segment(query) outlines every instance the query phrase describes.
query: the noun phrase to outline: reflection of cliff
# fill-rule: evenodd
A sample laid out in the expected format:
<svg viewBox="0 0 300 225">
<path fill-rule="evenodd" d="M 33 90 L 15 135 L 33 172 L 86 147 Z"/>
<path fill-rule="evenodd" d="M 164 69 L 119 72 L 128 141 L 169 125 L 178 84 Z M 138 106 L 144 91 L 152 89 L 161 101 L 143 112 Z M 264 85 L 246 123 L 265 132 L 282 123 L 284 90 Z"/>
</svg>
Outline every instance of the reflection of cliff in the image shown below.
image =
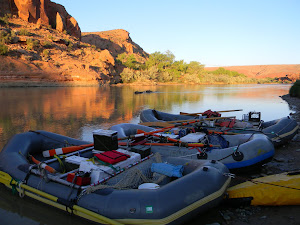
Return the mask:
<svg viewBox="0 0 300 225">
<path fill-rule="evenodd" d="M 125 86 L 123 87 L 108 87 L 70 88 L 15 89 L 0 89 L 0 105 L 5 106 L 5 110 L 0 111 L 0 138 L 3 146 L 7 139 L 14 134 L 30 130 L 45 130 L 58 133 L 69 136 L 76 137 L 80 128 L 88 124 L 93 125 L 99 125 L 104 123 L 111 124 L 130 122 L 134 116 L 138 116 L 140 112 L 145 107 L 167 110 L 171 108 L 173 104 L 181 104 L 187 101 L 194 102 L 201 100 L 202 96 L 197 93 L 184 93 L 184 86 L 157 87 L 152 90 L 158 92 L 142 95 L 135 95 L 136 87 Z"/>
</svg>

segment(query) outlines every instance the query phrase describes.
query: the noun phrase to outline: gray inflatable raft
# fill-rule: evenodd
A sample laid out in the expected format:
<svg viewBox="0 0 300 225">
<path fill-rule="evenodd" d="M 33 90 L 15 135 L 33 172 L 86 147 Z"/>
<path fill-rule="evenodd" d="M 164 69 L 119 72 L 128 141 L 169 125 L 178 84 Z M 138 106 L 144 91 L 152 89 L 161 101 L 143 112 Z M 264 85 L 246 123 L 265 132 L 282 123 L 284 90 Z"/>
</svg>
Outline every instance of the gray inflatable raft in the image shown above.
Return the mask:
<svg viewBox="0 0 300 225">
<path fill-rule="evenodd" d="M 257 129 L 251 127 L 247 127 L 248 122 L 241 122 L 246 124 L 244 128 L 239 128 L 235 127 L 231 128 L 207 127 L 209 129 L 213 129 L 219 131 L 224 131 L 247 134 L 248 133 L 260 133 L 264 134 L 270 138 L 273 143 L 275 147 L 282 145 L 290 141 L 298 132 L 299 127 L 297 122 L 289 117 L 285 117 L 267 122 L 261 121 Z M 176 114 L 172 114 L 150 109 L 146 109 L 141 112 L 140 117 L 141 122 L 150 122 L 169 121 L 184 120 L 188 120 L 199 119 L 199 117 L 189 116 Z"/>
<path fill-rule="evenodd" d="M 202 152 L 199 148 L 179 146 L 151 146 L 152 151 L 162 153 L 160 154 L 176 157 L 199 159 L 205 159 L 216 160 L 221 162 L 234 172 L 249 170 L 257 167 L 271 160 L 275 152 L 273 144 L 265 134 L 254 134 L 220 135 L 205 135 L 203 139 L 203 134 L 199 133 L 192 133 L 180 139 L 183 140 L 188 140 L 188 136 L 192 136 L 188 142 L 202 142 L 208 140 L 210 144 L 221 145 L 220 147 L 208 149 Z M 150 127 L 134 124 L 119 124 L 111 127 L 110 129 L 118 132 L 118 137 L 122 138 L 137 134 L 137 130 L 142 130 L 146 132 L 150 132 L 156 129 Z"/>
<path fill-rule="evenodd" d="M 5 184 L 11 188 L 16 187 L 18 191 L 46 204 L 56 207 L 95 222 L 110 224 L 177 224 L 182 223 L 194 216 L 219 204 L 230 182 L 227 168 L 221 163 L 209 160 L 189 160 L 162 156 L 161 161 L 173 166 L 180 166 L 182 177 L 170 177 L 170 175 L 163 175 L 150 169 L 153 165 L 159 161 L 159 156 L 155 156 L 144 158 L 134 165 L 112 174 L 102 183 L 95 185 L 78 186 L 69 181 L 65 178 L 69 172 L 74 172 L 77 168 L 62 174 L 62 162 L 67 169 L 69 165 L 63 159 L 59 160 L 55 158 L 49 160 L 43 157 L 42 151 L 57 148 L 65 147 L 67 142 L 69 146 L 77 146 L 89 143 L 45 131 L 20 133 L 11 138 L 0 154 L 0 182 L 5 183 L 5 178 L 13 178 Z M 38 160 L 46 163 L 57 171 L 54 175 L 42 169 L 42 165 L 36 166 L 26 157 L 30 154 Z M 159 189 L 138 189 L 138 186 L 145 182 L 142 177 L 157 181 Z M 76 152 L 82 157 L 89 158 L 93 157 L 92 147 Z M 124 181 L 130 184 L 124 189 L 116 189 Z M 133 182 L 129 182 L 128 177 L 134 178 Z"/>
</svg>

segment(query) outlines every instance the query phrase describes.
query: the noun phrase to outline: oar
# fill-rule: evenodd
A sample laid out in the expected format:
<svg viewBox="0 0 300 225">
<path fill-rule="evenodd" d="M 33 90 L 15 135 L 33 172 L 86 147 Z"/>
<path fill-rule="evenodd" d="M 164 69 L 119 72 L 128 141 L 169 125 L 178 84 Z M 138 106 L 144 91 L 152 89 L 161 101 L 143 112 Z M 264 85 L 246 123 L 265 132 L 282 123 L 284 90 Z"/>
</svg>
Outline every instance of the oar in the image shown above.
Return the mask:
<svg viewBox="0 0 300 225">
<path fill-rule="evenodd" d="M 164 146 L 173 146 L 190 147 L 220 147 L 220 145 L 215 145 L 199 143 L 188 143 L 184 142 L 172 143 L 155 143 L 157 142 L 149 143 L 150 142 L 146 143 L 140 144 L 141 145 Z M 118 145 L 122 146 L 126 146 L 129 144 L 126 142 L 119 142 Z"/>
<path fill-rule="evenodd" d="M 222 119 L 235 118 L 235 116 L 232 116 L 228 117 L 216 117 L 206 118 L 195 120 L 192 119 L 188 120 L 183 120 L 165 121 L 160 121 L 148 122 L 138 123 L 141 125 L 147 126 L 164 127 L 168 127 L 172 125 L 172 123 L 190 122 L 194 122 L 194 123 L 202 121 L 206 121 L 213 120 Z M 180 123 L 179 125 L 175 125 L 177 126 L 181 126 Z M 186 125 L 188 124 L 183 124 Z M 172 128 L 174 128 L 173 126 Z"/>
<path fill-rule="evenodd" d="M 42 162 L 41 162 L 33 157 L 33 156 L 30 155 L 30 157 L 32 161 L 33 162 L 39 166 L 40 166 L 44 169 L 51 173 L 56 173 L 57 171 L 53 168 L 47 165 L 46 163 Z"/>
<path fill-rule="evenodd" d="M 212 147 L 220 147 L 220 145 L 214 145 L 199 143 L 189 143 L 183 142 L 177 139 L 175 139 L 165 136 L 165 139 L 166 137 L 168 141 L 174 142 L 176 143 L 156 143 L 153 145 L 167 145 L 169 144 L 171 146 L 177 146 L 194 147 L 205 147 L 203 146 Z M 151 134 L 156 137 L 160 137 L 162 136 L 155 134 Z M 154 143 L 152 143 L 144 143 L 144 145 L 150 145 Z"/>
<path fill-rule="evenodd" d="M 80 150 L 90 147 L 94 146 L 94 143 L 92 143 L 90 144 L 81 145 L 77 146 L 73 146 L 61 148 L 54 149 L 48 150 L 42 152 L 44 157 L 50 157 L 55 155 L 59 155 L 68 153 Z"/>
<path fill-rule="evenodd" d="M 15 180 L 8 174 L 2 171 L 0 171 L 0 182 L 7 186 L 7 187 L 12 188 L 12 185 L 18 185 L 17 191 L 20 192 L 19 187 L 25 189 L 24 194 L 30 197 L 51 205 L 61 209 L 67 210 L 66 206 L 61 204 L 59 199 L 55 196 L 49 194 L 34 188 L 22 183 L 19 186 L 19 183 Z M 101 223 L 116 225 L 122 225 L 122 224 L 116 221 L 86 209 L 81 207 L 77 205 L 73 205 L 73 209 L 72 213 L 76 214 L 80 216 L 83 214 L 88 218 L 91 219 L 96 222 Z M 45 201 L 47 200 L 52 200 L 50 201 Z M 56 204 L 51 204 L 53 202 Z M 39 197 L 42 196 L 43 198 Z"/>
<path fill-rule="evenodd" d="M 198 114 L 202 114 L 205 112 L 195 113 L 190 113 L 180 112 L 180 115 L 195 116 L 200 115 Z M 227 112 L 242 111 L 244 110 L 242 109 L 238 109 L 236 110 L 230 110 L 216 111 L 216 112 L 220 113 Z"/>
</svg>

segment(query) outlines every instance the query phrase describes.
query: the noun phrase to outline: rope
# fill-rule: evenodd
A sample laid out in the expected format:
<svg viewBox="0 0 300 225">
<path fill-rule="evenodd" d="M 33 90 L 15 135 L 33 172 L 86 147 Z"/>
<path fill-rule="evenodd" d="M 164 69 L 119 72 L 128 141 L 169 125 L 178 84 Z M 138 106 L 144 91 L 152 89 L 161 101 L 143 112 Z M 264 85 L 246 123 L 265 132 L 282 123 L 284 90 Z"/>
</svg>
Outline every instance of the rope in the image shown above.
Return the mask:
<svg viewBox="0 0 300 225">
<path fill-rule="evenodd" d="M 115 177 L 116 179 L 114 184 L 100 184 L 93 186 L 91 186 L 82 191 L 82 192 L 79 196 L 80 199 L 84 194 L 89 194 L 96 191 L 96 190 L 108 188 L 119 189 L 128 189 L 137 188 L 139 184 L 144 183 L 152 182 L 155 183 L 160 183 L 164 178 L 165 180 L 166 175 L 162 175 L 157 173 L 151 173 L 150 170 L 150 166 L 149 168 L 144 166 L 145 167 L 139 168 L 135 167 L 123 172 L 125 173 L 122 177 L 118 176 Z M 157 153 L 156 153 L 152 159 L 157 162 L 162 162 L 161 154 Z M 147 163 L 147 161 L 144 162 Z"/>
<path fill-rule="evenodd" d="M 65 166 L 60 158 L 60 157 L 55 154 L 53 157 L 54 157 L 58 160 L 60 167 L 62 171 L 63 174 L 64 172 L 65 174 L 66 170 Z"/>
<path fill-rule="evenodd" d="M 247 181 L 251 182 L 255 184 L 264 184 L 273 186 L 285 188 L 289 189 L 298 190 L 300 191 L 300 188 L 289 187 L 287 186 L 275 184 L 270 183 L 261 181 L 256 181 L 252 179 L 244 178 L 240 176 L 235 176 L 235 178 L 240 180 Z"/>
<path fill-rule="evenodd" d="M 12 188 L 12 193 L 13 195 L 17 193 L 18 192 L 16 188 L 17 185 L 12 183 L 14 180 L 15 179 L 11 178 L 10 184 Z"/>
<path fill-rule="evenodd" d="M 28 131 L 31 132 L 35 133 L 39 135 L 41 135 L 47 138 L 55 141 L 62 144 L 71 146 L 75 146 L 77 145 L 69 143 L 65 140 L 66 141 L 61 141 L 54 138 L 48 136 L 39 132 L 31 130 Z"/>
<path fill-rule="evenodd" d="M 97 161 L 98 162 L 102 165 L 107 166 L 111 168 L 115 171 L 118 172 L 120 169 L 120 167 L 114 167 L 112 164 L 102 161 L 95 156 L 94 157 L 93 159 L 96 159 Z"/>
</svg>

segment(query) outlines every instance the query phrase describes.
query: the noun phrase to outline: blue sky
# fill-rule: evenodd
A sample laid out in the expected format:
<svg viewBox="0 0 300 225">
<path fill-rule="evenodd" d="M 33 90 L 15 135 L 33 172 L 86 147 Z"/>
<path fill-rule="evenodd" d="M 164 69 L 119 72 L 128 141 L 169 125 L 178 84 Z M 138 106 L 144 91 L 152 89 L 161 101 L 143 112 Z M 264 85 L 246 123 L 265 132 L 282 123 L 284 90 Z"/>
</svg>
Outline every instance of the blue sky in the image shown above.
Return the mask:
<svg viewBox="0 0 300 225">
<path fill-rule="evenodd" d="M 116 29 L 124 29 L 130 32 L 130 37 L 148 53 L 152 53 L 156 51 L 164 52 L 170 50 L 175 56 L 177 60 L 182 60 L 186 62 L 197 61 L 207 66 L 261 65 L 280 64 L 300 64 L 300 0 L 171 0 L 153 0 L 149 1 L 137 0 L 116 0 L 112 1 L 92 0 L 85 1 L 79 0 L 51 0 L 65 6 L 66 10 L 78 21 L 80 27 L 83 32 L 92 32 Z"/>
</svg>

